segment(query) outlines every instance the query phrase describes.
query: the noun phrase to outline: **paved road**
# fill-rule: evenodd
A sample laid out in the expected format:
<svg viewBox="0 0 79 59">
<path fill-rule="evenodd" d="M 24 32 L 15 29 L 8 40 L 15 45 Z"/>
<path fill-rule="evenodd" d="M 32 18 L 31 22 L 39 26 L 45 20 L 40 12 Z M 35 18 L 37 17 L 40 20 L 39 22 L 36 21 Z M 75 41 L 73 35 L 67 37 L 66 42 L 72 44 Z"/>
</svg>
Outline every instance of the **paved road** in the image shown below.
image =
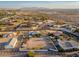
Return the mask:
<svg viewBox="0 0 79 59">
<path fill-rule="evenodd" d="M 25 55 L 27 53 L 25 52 L 16 52 L 12 51 L 14 52 L 8 51 L 0 51 L 0 57 L 4 56 L 8 57 L 8 56 L 12 57 L 10 56 L 16 56 Z"/>
<path fill-rule="evenodd" d="M 72 35 L 76 37 L 79 37 L 79 33 L 74 33 L 69 30 L 62 28 L 63 29 L 59 29 L 64 32 Z"/>
</svg>

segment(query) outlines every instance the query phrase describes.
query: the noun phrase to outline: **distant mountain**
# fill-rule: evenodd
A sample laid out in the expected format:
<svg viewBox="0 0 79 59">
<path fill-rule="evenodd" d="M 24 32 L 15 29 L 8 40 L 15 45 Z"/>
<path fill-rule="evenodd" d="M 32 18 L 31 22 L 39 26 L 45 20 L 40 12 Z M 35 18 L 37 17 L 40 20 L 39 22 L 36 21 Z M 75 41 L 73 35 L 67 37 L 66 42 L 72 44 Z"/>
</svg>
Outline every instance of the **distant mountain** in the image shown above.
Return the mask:
<svg viewBox="0 0 79 59">
<path fill-rule="evenodd" d="M 20 10 L 33 10 L 31 11 L 38 10 L 52 10 L 48 8 L 38 7 L 23 7 L 25 8 L 20 8 Z"/>
<path fill-rule="evenodd" d="M 21 8 L 18 10 L 25 11 L 32 11 L 36 12 L 37 11 L 45 13 L 45 12 L 47 13 L 51 13 L 54 14 L 52 13 L 57 14 L 64 14 L 62 13 L 67 14 L 79 14 L 79 9 L 52 9 L 40 7 L 23 7 L 25 8 Z"/>
<path fill-rule="evenodd" d="M 53 9 L 46 8 L 40 7 L 23 7 L 25 8 L 21 8 L 18 10 L 24 11 L 28 11 L 37 12 L 44 13 L 51 14 L 51 11 L 53 13 L 54 12 Z"/>
</svg>

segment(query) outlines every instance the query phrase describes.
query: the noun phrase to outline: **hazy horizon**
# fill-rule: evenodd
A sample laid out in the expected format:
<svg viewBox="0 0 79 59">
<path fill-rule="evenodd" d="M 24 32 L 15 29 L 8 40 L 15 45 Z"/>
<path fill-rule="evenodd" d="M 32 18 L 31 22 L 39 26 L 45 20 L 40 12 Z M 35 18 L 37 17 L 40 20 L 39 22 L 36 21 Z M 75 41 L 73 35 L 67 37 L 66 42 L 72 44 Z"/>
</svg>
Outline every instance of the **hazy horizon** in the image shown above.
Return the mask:
<svg viewBox="0 0 79 59">
<path fill-rule="evenodd" d="M 79 9 L 79 1 L 0 1 L 0 8 L 17 8 L 30 7 L 40 7 L 44 8 L 57 9 Z"/>
</svg>

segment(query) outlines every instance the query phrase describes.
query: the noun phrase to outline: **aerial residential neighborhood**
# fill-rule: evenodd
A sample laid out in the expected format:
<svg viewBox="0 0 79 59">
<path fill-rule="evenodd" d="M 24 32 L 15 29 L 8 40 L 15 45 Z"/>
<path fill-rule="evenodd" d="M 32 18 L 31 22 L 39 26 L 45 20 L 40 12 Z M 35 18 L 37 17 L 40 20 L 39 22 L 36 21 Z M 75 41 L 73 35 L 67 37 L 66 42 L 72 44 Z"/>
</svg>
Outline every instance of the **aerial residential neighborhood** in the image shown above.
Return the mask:
<svg viewBox="0 0 79 59">
<path fill-rule="evenodd" d="M 79 57 L 79 9 L 52 9 L 40 7 L 36 7 L 32 6 L 34 7 L 29 7 L 17 8 L 19 9 L 15 8 L 0 8 L 0 57 Z M 22 2 L 17 2 L 18 4 Z M 42 2 L 41 2 L 39 3 L 44 3 Z M 54 3 L 53 1 L 52 4 Z M 22 3 L 24 3 L 23 1 Z M 27 5 L 27 2 L 26 3 Z"/>
</svg>

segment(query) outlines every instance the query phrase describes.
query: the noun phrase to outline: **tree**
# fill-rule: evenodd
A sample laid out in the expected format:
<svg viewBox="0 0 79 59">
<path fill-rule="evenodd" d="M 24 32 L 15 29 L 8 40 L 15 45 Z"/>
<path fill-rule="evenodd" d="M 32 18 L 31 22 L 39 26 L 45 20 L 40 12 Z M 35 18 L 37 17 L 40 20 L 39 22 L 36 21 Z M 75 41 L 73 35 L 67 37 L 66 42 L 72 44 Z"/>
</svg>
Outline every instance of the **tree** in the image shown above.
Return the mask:
<svg viewBox="0 0 79 59">
<path fill-rule="evenodd" d="M 28 57 L 34 57 L 35 53 L 33 51 L 29 51 L 27 54 Z"/>
<path fill-rule="evenodd" d="M 54 34 L 52 33 L 48 33 L 47 36 L 51 36 L 54 37 Z"/>
<path fill-rule="evenodd" d="M 63 36 L 59 36 L 62 41 L 64 38 Z"/>
<path fill-rule="evenodd" d="M 79 34 L 79 29 L 77 29 L 73 32 L 78 32 Z"/>
</svg>

